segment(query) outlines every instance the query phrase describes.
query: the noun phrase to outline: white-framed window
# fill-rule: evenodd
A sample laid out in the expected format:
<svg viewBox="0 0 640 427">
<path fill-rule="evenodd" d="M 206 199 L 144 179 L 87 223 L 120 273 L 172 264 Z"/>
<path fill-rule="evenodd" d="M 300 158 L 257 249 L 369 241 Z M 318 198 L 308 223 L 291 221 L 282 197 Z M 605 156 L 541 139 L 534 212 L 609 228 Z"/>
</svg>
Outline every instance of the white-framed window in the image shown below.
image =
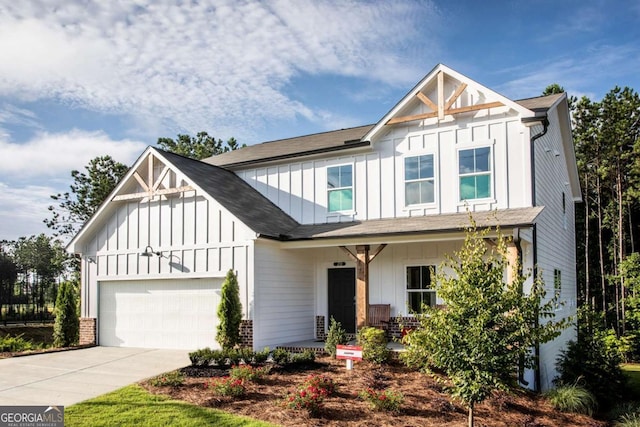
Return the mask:
<svg viewBox="0 0 640 427">
<path fill-rule="evenodd" d="M 435 273 L 435 266 L 431 265 L 415 265 L 406 267 L 406 279 L 407 305 L 410 313 L 421 313 L 423 305 L 434 307 L 436 304 L 436 293 L 432 283 L 432 277 Z"/>
<path fill-rule="evenodd" d="M 460 200 L 480 199 L 492 197 L 492 174 L 491 147 L 476 148 L 459 150 L 458 154 L 459 158 L 459 188 Z"/>
<path fill-rule="evenodd" d="M 413 205 L 433 203 L 435 199 L 434 157 L 433 153 L 408 157 L 404 158 L 405 188 L 405 206 Z"/>
<path fill-rule="evenodd" d="M 353 210 L 353 165 L 347 165 L 333 166 L 327 168 L 328 211 L 333 212 L 348 211 Z"/>
</svg>

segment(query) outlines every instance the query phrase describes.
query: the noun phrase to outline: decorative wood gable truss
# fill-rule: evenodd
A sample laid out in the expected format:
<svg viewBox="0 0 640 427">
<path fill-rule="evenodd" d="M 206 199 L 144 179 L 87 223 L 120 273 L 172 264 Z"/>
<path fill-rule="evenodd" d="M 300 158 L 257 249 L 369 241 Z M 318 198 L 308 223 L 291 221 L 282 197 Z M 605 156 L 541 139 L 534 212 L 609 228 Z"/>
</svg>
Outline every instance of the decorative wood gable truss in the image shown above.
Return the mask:
<svg viewBox="0 0 640 427">
<path fill-rule="evenodd" d="M 474 97 L 473 94 L 464 92 L 468 90 L 468 84 L 460 81 L 453 77 L 448 79 L 447 82 L 455 82 L 457 86 L 451 95 L 445 100 L 445 78 L 448 75 L 442 70 L 437 72 L 435 80 L 435 89 L 432 82 L 427 82 L 414 96 L 432 111 L 418 114 L 402 115 L 390 118 L 385 124 L 390 125 L 432 118 L 436 118 L 440 121 L 445 119 L 445 116 L 453 116 L 458 114 L 476 111 L 505 106 L 502 101 L 482 102 L 484 97 Z M 435 92 L 437 103 L 433 101 L 426 93 Z M 473 103 L 476 101 L 481 101 L 478 103 Z"/>
<path fill-rule="evenodd" d="M 157 200 L 172 195 L 177 195 L 188 191 L 192 191 L 195 189 L 178 176 L 175 171 L 165 164 L 150 151 L 145 161 L 140 163 L 132 175 L 133 179 L 129 184 L 124 186 L 111 200 L 116 201 L 139 199 L 143 202 Z"/>
</svg>

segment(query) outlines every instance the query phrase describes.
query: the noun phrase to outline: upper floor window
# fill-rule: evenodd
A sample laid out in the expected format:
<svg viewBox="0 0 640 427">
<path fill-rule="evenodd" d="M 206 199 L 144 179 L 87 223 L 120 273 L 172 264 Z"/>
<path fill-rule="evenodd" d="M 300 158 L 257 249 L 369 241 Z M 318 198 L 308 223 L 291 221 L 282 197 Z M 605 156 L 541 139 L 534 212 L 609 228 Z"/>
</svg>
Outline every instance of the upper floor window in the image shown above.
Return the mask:
<svg viewBox="0 0 640 427">
<path fill-rule="evenodd" d="M 432 154 L 409 157 L 405 158 L 405 205 L 409 205 L 430 203 L 434 203 L 434 157 Z"/>
<path fill-rule="evenodd" d="M 328 208 L 329 212 L 347 211 L 353 209 L 353 182 L 352 165 L 340 165 L 342 166 L 328 167 L 327 170 Z"/>
<path fill-rule="evenodd" d="M 460 200 L 478 199 L 491 197 L 491 148 L 489 147 L 478 148 L 462 150 L 459 151 L 459 168 Z"/>
<path fill-rule="evenodd" d="M 411 313 L 422 313 L 422 305 L 434 307 L 436 304 L 436 292 L 432 285 L 432 274 L 435 274 L 435 266 L 423 265 L 418 266 L 408 266 L 406 270 L 407 275 L 406 279 L 408 307 Z"/>
</svg>

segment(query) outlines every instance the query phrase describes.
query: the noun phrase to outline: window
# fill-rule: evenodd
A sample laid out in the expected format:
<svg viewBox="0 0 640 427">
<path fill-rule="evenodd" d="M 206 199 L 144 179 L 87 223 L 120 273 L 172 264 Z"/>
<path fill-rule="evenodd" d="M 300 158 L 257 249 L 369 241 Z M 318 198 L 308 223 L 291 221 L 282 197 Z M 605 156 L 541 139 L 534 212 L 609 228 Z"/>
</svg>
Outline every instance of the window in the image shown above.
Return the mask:
<svg viewBox="0 0 640 427">
<path fill-rule="evenodd" d="M 491 163 L 490 159 L 491 151 L 491 147 L 485 147 L 481 148 L 469 149 L 459 151 L 459 168 L 460 190 L 460 200 L 487 198 L 491 196 Z"/>
<path fill-rule="evenodd" d="M 436 291 L 432 287 L 432 275 L 435 274 L 435 266 L 407 266 L 407 297 L 409 310 L 413 313 L 421 313 L 423 304 L 432 307 L 436 305 Z"/>
<path fill-rule="evenodd" d="M 328 206 L 328 212 L 334 212 L 352 210 L 353 208 L 353 188 L 352 165 L 341 165 L 343 166 L 329 167 L 327 169 Z"/>
<path fill-rule="evenodd" d="M 554 269 L 554 292 L 557 298 L 559 298 L 561 294 L 562 287 L 561 276 L 561 271 L 558 269 Z"/>
<path fill-rule="evenodd" d="M 432 154 L 405 158 L 405 205 L 409 205 L 430 203 L 434 203 L 434 159 Z"/>
</svg>

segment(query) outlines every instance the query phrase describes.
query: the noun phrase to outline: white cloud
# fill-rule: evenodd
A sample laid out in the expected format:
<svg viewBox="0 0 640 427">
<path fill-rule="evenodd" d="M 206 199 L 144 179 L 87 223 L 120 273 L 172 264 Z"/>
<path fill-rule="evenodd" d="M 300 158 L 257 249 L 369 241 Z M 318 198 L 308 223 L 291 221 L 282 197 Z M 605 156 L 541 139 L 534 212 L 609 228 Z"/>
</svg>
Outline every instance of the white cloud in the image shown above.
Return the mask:
<svg viewBox="0 0 640 427">
<path fill-rule="evenodd" d="M 48 217 L 48 206 L 53 203 L 49 196 L 56 193 L 55 189 L 51 187 L 41 186 L 28 186 L 16 188 L 0 181 L 0 240 L 15 240 L 20 237 L 43 233 L 50 234 L 43 220 Z"/>
<path fill-rule="evenodd" d="M 117 112 L 144 117 L 159 117 L 169 124 L 191 132 L 213 128 L 219 135 L 233 135 L 250 119 L 253 123 L 302 115 L 314 121 L 320 117 L 311 108 L 283 93 L 282 87 L 299 73 L 347 75 L 370 79 L 387 84 L 409 84 L 424 72 L 413 65 L 415 61 L 407 52 L 415 43 L 419 30 L 424 38 L 424 22 L 433 22 L 437 10 L 431 1 L 355 2 L 305 0 L 264 2 L 228 0 L 192 2 L 172 1 L 95 1 L 79 2 L 42 0 L 4 4 L 0 9 L 0 94 L 28 99 L 55 98 L 71 104 L 103 112 Z M 437 55 L 437 40 L 429 38 L 430 55 Z"/>
<path fill-rule="evenodd" d="M 19 144 L 0 140 L 0 164 L 1 178 L 13 177 L 22 180 L 69 177 L 70 171 L 76 169 L 81 170 L 92 159 L 98 156 L 109 155 L 117 161 L 130 165 L 144 149 L 146 145 L 142 142 L 130 140 L 113 140 L 102 131 L 89 132 L 75 129 L 69 132 L 55 134 L 40 132 L 32 140 Z"/>
</svg>

